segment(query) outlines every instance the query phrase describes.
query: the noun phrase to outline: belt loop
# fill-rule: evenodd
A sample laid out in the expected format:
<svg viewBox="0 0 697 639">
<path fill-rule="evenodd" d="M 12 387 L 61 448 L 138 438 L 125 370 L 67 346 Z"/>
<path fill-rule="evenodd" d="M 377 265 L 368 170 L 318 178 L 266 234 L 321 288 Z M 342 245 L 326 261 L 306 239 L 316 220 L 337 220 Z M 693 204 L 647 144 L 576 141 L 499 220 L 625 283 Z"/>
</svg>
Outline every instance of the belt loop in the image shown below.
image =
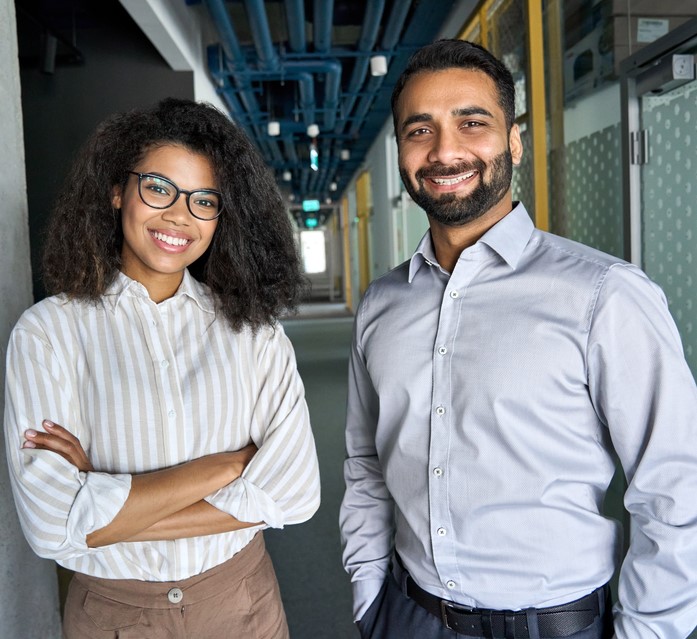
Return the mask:
<svg viewBox="0 0 697 639">
<path fill-rule="evenodd" d="M 515 628 L 515 613 L 510 611 L 506 611 L 504 615 L 504 633 L 505 639 L 516 639 Z"/>
<path fill-rule="evenodd" d="M 483 637 L 486 639 L 494 639 L 493 633 L 492 622 L 492 611 L 488 610 L 483 610 L 481 613 L 481 622 Z"/>
<path fill-rule="evenodd" d="M 533 608 L 525 609 L 526 617 L 527 617 L 528 635 L 529 639 L 540 639 L 540 635 L 539 631 L 537 611 Z"/>
</svg>

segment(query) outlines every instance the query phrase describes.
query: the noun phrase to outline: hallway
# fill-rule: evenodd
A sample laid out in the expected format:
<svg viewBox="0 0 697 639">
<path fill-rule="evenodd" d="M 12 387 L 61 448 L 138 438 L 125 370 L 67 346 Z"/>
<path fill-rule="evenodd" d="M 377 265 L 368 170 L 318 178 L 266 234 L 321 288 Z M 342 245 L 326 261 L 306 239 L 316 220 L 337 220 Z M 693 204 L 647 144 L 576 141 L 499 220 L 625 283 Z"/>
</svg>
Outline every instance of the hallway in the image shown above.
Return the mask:
<svg viewBox="0 0 697 639">
<path fill-rule="evenodd" d="M 352 622 L 349 578 L 342 569 L 338 522 L 338 510 L 343 493 L 344 427 L 346 396 L 347 362 L 351 335 L 352 317 L 323 319 L 295 319 L 284 322 L 284 327 L 295 348 L 300 373 L 303 379 L 319 458 L 322 488 L 322 502 L 319 510 L 309 522 L 281 530 L 266 530 L 265 538 L 276 569 L 287 614 L 291 639 L 356 639 L 358 635 Z"/>
</svg>

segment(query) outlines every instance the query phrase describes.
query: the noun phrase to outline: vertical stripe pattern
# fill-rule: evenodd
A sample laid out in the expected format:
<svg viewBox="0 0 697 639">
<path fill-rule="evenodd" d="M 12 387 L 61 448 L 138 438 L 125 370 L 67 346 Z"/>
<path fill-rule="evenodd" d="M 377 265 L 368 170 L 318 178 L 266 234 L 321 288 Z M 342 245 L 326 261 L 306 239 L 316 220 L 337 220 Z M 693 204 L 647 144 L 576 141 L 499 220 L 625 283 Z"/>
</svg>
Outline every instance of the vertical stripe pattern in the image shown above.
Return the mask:
<svg viewBox="0 0 697 639">
<path fill-rule="evenodd" d="M 68 568 L 99 577 L 168 581 L 190 577 L 225 561 L 251 541 L 256 529 L 172 541 L 123 543 L 95 549 L 86 548 L 85 536 L 112 520 L 127 497 L 131 474 L 169 467 L 213 453 L 237 450 L 254 441 L 259 450 L 240 479 L 207 498 L 213 505 L 241 519 L 251 515 L 276 527 L 308 520 L 319 506 L 319 476 L 313 435 L 292 348 L 280 325 L 236 332 L 217 314 L 209 291 L 187 273 L 177 295 L 157 305 L 141 285 L 122 274 L 98 303 L 71 301 L 62 296 L 50 297 L 26 311 L 13 331 L 8 349 L 5 423 L 9 468 L 20 519 L 29 543 L 40 556 L 52 558 Z M 42 419 L 52 419 L 78 436 L 97 472 L 81 473 L 55 453 L 20 448 L 26 428 L 41 430 Z"/>
</svg>

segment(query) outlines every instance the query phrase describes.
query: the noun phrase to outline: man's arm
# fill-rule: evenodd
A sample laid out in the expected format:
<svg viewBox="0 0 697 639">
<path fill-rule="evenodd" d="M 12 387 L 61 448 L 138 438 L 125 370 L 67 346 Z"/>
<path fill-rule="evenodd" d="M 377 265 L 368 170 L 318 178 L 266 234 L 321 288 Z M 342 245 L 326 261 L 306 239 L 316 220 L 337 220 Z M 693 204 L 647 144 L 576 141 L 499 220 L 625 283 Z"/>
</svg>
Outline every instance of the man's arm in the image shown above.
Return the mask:
<svg viewBox="0 0 697 639">
<path fill-rule="evenodd" d="M 348 396 L 346 435 L 347 457 L 344 467 L 346 490 L 341 507 L 340 518 L 344 568 L 351 575 L 354 603 L 354 620 L 361 619 L 381 588 L 388 572 L 393 549 L 394 521 L 394 504 L 385 482 L 383 472 L 377 454 L 375 438 L 378 420 L 379 406 L 378 398 L 367 369 L 365 357 L 360 346 L 360 320 L 362 313 L 358 310 L 349 365 Z"/>
<path fill-rule="evenodd" d="M 615 626 L 617 639 L 654 639 L 658 637 L 686 637 L 697 624 L 697 399 L 694 380 L 684 358 L 678 334 L 661 292 L 637 268 L 617 265 L 611 269 L 599 293 L 589 332 L 588 353 L 588 377 L 591 396 L 599 416 L 607 424 L 628 481 L 625 504 L 632 521 L 630 546 L 621 570 Z"/>
</svg>

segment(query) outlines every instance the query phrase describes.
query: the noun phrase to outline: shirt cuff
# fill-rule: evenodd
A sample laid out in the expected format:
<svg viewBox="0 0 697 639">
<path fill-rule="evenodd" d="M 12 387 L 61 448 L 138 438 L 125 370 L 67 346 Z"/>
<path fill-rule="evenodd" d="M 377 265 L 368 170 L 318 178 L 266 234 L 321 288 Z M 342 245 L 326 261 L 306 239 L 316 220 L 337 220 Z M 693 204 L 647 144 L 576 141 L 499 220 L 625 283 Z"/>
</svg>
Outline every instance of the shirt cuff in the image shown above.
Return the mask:
<svg viewBox="0 0 697 639">
<path fill-rule="evenodd" d="M 231 483 L 205 498 L 208 503 L 222 511 L 228 513 L 239 521 L 248 523 L 263 522 L 271 528 L 283 528 L 285 519 L 283 511 L 279 507 L 261 488 L 241 477 L 240 477 Z"/>
<path fill-rule="evenodd" d="M 87 535 L 108 525 L 123 507 L 131 490 L 131 474 L 112 474 L 95 472 L 81 473 L 82 485 L 76 496 L 67 519 L 67 541 L 71 547 L 82 551 L 97 550 L 88 548 L 86 540 Z"/>
<path fill-rule="evenodd" d="M 362 580 L 352 582 L 353 598 L 353 614 L 355 622 L 360 621 L 374 601 L 382 587 L 384 580 L 374 579 Z"/>
</svg>

